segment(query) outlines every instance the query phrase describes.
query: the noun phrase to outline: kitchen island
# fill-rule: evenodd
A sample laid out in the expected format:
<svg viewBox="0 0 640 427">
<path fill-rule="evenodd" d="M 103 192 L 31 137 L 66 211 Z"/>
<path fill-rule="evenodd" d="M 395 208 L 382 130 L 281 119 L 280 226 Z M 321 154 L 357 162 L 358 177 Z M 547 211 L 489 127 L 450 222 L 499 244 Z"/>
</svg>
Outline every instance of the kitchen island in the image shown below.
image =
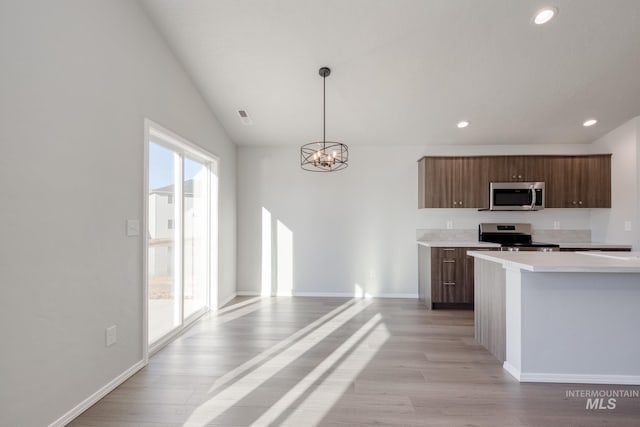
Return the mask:
<svg viewBox="0 0 640 427">
<path fill-rule="evenodd" d="M 502 362 L 508 372 L 521 382 L 541 382 L 627 384 L 640 385 L 640 252 L 503 252 L 469 251 L 469 255 L 475 257 L 475 338 Z"/>
</svg>

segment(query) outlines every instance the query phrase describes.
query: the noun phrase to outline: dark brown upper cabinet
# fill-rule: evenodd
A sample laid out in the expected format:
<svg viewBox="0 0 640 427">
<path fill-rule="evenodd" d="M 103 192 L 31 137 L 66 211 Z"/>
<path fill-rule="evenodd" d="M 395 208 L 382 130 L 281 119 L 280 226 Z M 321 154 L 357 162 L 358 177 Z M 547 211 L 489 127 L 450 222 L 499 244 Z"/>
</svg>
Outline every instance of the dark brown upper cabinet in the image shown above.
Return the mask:
<svg viewBox="0 0 640 427">
<path fill-rule="evenodd" d="M 489 182 L 535 182 L 540 181 L 545 182 L 545 208 L 611 208 L 611 153 L 601 155 L 498 156 L 456 157 L 423 157 L 419 162 L 419 208 L 487 208 L 489 200 Z"/>
<path fill-rule="evenodd" d="M 546 208 L 611 208 L 611 153 L 603 155 L 567 156 L 554 156 L 546 158 L 546 177 L 545 181 L 546 193 Z"/>
<path fill-rule="evenodd" d="M 488 157 L 423 157 L 419 162 L 419 208 L 476 208 L 487 207 L 489 199 L 488 176 L 489 166 Z"/>
<path fill-rule="evenodd" d="M 495 156 L 489 158 L 489 182 L 533 182 L 544 181 L 544 176 L 545 168 L 544 157 L 540 156 Z"/>
</svg>

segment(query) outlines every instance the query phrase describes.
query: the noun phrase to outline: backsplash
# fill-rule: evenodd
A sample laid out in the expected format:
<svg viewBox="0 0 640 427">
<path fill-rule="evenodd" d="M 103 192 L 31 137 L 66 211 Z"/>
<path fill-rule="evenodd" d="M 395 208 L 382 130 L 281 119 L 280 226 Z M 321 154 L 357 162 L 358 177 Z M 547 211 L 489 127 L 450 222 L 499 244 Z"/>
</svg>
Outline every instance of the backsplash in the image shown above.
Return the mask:
<svg viewBox="0 0 640 427">
<path fill-rule="evenodd" d="M 478 240 L 478 229 L 416 229 L 416 240 L 433 241 L 459 241 L 466 242 Z"/>
<path fill-rule="evenodd" d="M 570 230 L 540 229 L 533 229 L 532 236 L 534 241 L 553 243 L 587 243 L 591 242 L 591 230 L 587 229 Z M 448 241 L 472 242 L 478 240 L 478 229 L 416 229 L 416 240 L 439 242 Z"/>
<path fill-rule="evenodd" d="M 591 230 L 557 230 L 553 229 L 549 230 L 538 230 L 534 229 L 532 233 L 532 237 L 534 241 L 554 243 L 589 243 L 592 241 L 591 234 Z"/>
</svg>

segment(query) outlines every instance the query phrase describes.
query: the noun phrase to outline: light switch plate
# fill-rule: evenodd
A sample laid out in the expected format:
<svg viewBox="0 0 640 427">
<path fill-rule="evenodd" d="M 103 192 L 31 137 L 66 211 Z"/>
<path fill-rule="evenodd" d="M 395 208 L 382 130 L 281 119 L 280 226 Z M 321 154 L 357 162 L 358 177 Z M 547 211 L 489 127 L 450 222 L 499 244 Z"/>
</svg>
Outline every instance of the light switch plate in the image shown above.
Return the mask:
<svg viewBox="0 0 640 427">
<path fill-rule="evenodd" d="M 446 223 L 446 229 L 452 229 L 453 227 L 453 221 L 449 220 L 447 220 Z"/>
<path fill-rule="evenodd" d="M 140 232 L 139 220 L 135 219 L 131 219 L 127 220 L 126 230 L 127 236 L 137 236 L 141 233 Z"/>
<path fill-rule="evenodd" d="M 625 231 L 631 231 L 632 229 L 632 225 L 631 221 L 625 221 L 624 226 Z"/>
<path fill-rule="evenodd" d="M 554 221 L 553 224 L 553 229 L 556 230 L 560 229 L 560 221 Z"/>
</svg>

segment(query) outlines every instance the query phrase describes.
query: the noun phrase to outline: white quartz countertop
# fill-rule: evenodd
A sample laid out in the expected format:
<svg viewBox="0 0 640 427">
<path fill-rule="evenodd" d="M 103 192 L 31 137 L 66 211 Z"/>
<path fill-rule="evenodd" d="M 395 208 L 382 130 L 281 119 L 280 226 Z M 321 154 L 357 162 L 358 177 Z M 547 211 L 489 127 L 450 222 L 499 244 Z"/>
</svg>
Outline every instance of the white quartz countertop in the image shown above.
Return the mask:
<svg viewBox="0 0 640 427">
<path fill-rule="evenodd" d="M 468 254 L 477 258 L 499 263 L 506 269 L 517 269 L 534 272 L 588 272 L 611 273 L 640 273 L 640 252 L 505 252 L 483 251 L 469 251 Z"/>
<path fill-rule="evenodd" d="M 501 244 L 475 241 L 436 241 L 418 240 L 416 244 L 428 247 L 467 247 L 490 248 L 499 248 Z M 574 243 L 576 242 L 564 243 L 560 243 L 556 243 L 563 249 L 583 248 L 588 249 L 631 249 L 631 245 L 598 243 L 588 242 Z"/>
<path fill-rule="evenodd" d="M 418 240 L 416 244 L 429 247 L 467 247 L 490 248 L 499 248 L 501 244 L 494 243 L 474 241 L 426 241 Z"/>
<path fill-rule="evenodd" d="M 588 248 L 601 249 L 631 249 L 632 245 L 616 244 L 612 244 L 589 242 L 585 243 L 585 242 L 578 243 L 574 242 L 568 243 L 562 243 L 558 243 L 560 247 L 565 249 L 578 248 L 585 248 L 590 249 Z"/>
</svg>

